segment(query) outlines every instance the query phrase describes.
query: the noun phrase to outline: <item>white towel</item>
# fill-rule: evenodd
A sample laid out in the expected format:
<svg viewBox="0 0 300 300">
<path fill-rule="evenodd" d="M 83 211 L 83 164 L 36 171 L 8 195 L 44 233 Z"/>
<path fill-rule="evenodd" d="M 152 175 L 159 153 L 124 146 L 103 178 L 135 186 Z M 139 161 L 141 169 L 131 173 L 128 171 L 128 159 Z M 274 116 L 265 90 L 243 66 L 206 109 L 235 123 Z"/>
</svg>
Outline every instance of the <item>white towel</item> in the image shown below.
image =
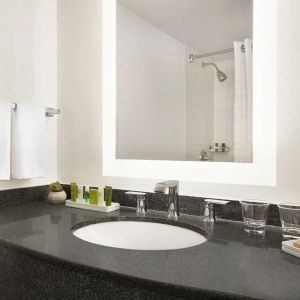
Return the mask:
<svg viewBox="0 0 300 300">
<path fill-rule="evenodd" d="M 11 126 L 11 114 L 12 104 L 3 100 L 0 100 L 0 180 L 9 180 L 10 178 L 10 146 Z"/>
<path fill-rule="evenodd" d="M 27 179 L 41 177 L 45 177 L 44 164 L 44 149 L 45 131 L 44 127 L 45 119 L 45 113 L 44 109 L 24 104 L 19 104 L 16 110 L 12 115 L 12 141 L 11 164 L 11 178 L 18 179 Z"/>
</svg>

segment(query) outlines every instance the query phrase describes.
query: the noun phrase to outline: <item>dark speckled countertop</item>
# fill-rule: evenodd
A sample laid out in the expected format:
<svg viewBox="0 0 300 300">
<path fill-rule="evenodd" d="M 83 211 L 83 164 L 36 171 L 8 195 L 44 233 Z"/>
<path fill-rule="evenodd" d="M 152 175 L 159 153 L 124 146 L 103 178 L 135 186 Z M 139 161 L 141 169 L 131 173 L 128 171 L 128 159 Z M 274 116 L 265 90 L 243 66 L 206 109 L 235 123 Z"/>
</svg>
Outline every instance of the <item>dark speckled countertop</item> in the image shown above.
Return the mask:
<svg viewBox="0 0 300 300">
<path fill-rule="evenodd" d="M 172 286 L 182 286 L 186 288 L 206 290 L 219 295 L 226 294 L 242 298 L 261 299 L 300 299 L 300 260 L 295 257 L 281 252 L 281 235 L 280 228 L 268 226 L 265 239 L 250 238 L 244 231 L 242 224 L 238 222 L 218 221 L 215 225 L 210 237 L 206 243 L 186 249 L 162 251 L 143 251 L 125 250 L 95 245 L 83 241 L 73 236 L 71 230 L 74 225 L 83 222 L 95 221 L 95 218 L 105 218 L 109 216 L 135 216 L 135 210 L 124 208 L 120 211 L 107 214 L 57 206 L 53 206 L 42 202 L 37 202 L 18 206 L 5 208 L 0 210 L 0 239 L 4 242 L 8 242 L 51 257 L 97 269 L 105 270 L 123 275 L 156 282 Z M 179 221 L 202 227 L 203 225 L 199 217 L 181 216 Z M 149 212 L 149 216 L 156 217 L 161 217 L 165 215 L 158 212 Z"/>
</svg>

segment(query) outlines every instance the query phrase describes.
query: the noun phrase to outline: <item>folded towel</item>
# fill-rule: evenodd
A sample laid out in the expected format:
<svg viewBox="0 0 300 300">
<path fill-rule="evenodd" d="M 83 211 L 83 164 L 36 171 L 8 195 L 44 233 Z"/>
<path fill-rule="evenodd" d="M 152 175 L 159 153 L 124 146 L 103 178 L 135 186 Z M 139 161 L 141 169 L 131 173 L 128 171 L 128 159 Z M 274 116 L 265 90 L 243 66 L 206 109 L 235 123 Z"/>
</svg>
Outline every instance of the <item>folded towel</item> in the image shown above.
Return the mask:
<svg viewBox="0 0 300 300">
<path fill-rule="evenodd" d="M 10 146 L 11 126 L 11 114 L 12 104 L 6 101 L 2 100 L 0 100 L 0 180 L 9 180 L 10 178 Z"/>
<path fill-rule="evenodd" d="M 12 140 L 11 163 L 11 178 L 18 179 L 25 179 L 41 177 L 45 177 L 44 164 L 44 146 L 45 132 L 44 128 L 45 118 L 45 113 L 44 109 L 24 104 L 19 104 L 16 110 L 12 115 Z"/>
</svg>

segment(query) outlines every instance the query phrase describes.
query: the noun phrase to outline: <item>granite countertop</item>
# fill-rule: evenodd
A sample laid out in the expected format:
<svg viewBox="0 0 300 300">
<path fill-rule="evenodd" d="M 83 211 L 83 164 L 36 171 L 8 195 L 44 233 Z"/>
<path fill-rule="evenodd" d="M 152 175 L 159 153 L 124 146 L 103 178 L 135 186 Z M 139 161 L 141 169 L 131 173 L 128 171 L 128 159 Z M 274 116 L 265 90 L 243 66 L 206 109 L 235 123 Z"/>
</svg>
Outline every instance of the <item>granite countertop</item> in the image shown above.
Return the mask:
<svg viewBox="0 0 300 300">
<path fill-rule="evenodd" d="M 111 216 L 135 217 L 135 210 L 123 208 L 119 211 L 108 214 L 81 210 L 62 206 L 53 206 L 43 202 L 34 203 L 0 209 L 0 239 L 2 243 L 9 243 L 31 250 L 36 254 L 48 255 L 53 258 L 119 274 L 164 285 L 180 287 L 196 290 L 205 290 L 218 295 L 232 295 L 238 298 L 263 299 L 300 299 L 300 289 L 299 279 L 300 265 L 300 260 L 281 251 L 281 228 L 268 226 L 265 239 L 250 238 L 244 231 L 240 222 L 219 221 L 215 224 L 208 241 L 200 245 L 185 249 L 162 251 L 146 251 L 126 250 L 96 245 L 85 242 L 73 236 L 71 229 L 77 224 L 83 222 L 95 222 L 95 219 Z M 187 216 L 181 216 L 179 221 L 188 223 L 201 227 L 203 225 L 199 217 Z M 165 213 L 155 212 L 148 212 L 150 217 L 163 217 Z"/>
</svg>

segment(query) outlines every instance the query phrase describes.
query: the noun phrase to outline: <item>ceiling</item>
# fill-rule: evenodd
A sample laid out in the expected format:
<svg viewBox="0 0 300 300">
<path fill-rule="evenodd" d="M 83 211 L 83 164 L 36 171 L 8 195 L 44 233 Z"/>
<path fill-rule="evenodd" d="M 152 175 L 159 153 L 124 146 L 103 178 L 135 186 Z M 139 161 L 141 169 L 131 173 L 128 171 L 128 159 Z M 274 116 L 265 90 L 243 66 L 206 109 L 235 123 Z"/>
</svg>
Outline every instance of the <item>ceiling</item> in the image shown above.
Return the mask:
<svg viewBox="0 0 300 300">
<path fill-rule="evenodd" d="M 121 5 L 181 42 L 201 53 L 220 50 L 233 47 L 233 40 L 242 40 L 245 38 L 252 38 L 252 6 L 253 0 L 117 0 Z"/>
</svg>

